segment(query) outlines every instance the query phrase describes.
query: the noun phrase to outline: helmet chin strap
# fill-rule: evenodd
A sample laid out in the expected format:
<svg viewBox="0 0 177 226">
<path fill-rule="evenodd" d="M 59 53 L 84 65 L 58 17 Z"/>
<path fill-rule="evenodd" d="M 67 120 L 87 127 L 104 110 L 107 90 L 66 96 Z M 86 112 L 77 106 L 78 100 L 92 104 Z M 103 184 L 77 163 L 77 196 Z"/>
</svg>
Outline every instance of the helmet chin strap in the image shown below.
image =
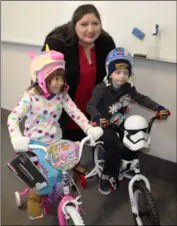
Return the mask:
<svg viewBox="0 0 177 226">
<path fill-rule="evenodd" d="M 46 83 L 43 71 L 40 71 L 39 74 L 40 77 L 41 75 L 40 82 L 38 83 L 42 90 L 43 90 L 44 94 L 44 95 L 46 98 L 50 95 L 47 89 L 46 84 Z"/>
</svg>

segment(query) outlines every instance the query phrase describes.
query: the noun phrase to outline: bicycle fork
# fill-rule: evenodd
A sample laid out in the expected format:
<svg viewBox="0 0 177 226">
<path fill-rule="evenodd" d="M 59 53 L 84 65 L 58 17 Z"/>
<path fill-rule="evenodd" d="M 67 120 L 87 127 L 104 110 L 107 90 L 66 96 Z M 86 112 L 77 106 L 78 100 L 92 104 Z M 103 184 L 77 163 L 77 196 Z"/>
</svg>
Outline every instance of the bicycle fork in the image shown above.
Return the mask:
<svg viewBox="0 0 177 226">
<path fill-rule="evenodd" d="M 78 200 L 82 197 L 80 196 L 79 196 L 76 198 L 70 195 L 69 177 L 69 176 L 67 171 L 62 171 L 62 179 L 63 193 L 63 197 L 60 202 L 58 208 L 58 215 L 59 225 L 66 225 L 66 222 L 69 218 L 65 210 L 65 206 L 68 205 L 73 205 L 80 213 L 80 206 L 82 203 L 82 202 Z"/>
</svg>

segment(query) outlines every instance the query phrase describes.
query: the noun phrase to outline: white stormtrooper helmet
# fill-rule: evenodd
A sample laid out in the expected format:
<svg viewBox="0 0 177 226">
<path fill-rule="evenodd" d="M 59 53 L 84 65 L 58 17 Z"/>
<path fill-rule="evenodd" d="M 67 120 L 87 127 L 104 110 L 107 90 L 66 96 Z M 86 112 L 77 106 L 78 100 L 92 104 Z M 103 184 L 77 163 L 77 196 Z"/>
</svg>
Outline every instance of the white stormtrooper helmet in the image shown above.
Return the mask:
<svg viewBox="0 0 177 226">
<path fill-rule="evenodd" d="M 137 115 L 134 115 L 127 118 L 124 124 L 124 133 L 123 142 L 126 147 L 133 151 L 137 151 L 143 148 L 149 148 L 150 142 L 150 137 L 148 131 L 148 124 L 145 118 L 141 116 Z"/>
</svg>

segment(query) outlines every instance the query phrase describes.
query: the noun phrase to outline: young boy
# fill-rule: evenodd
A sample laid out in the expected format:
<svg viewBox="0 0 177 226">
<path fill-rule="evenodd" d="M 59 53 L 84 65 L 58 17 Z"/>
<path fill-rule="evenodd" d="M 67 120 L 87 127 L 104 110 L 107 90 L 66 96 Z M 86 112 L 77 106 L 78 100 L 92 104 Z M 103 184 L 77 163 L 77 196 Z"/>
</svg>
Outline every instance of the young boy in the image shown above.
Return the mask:
<svg viewBox="0 0 177 226">
<path fill-rule="evenodd" d="M 106 122 L 111 120 L 115 121 L 115 115 L 117 124 L 120 125 L 124 121 L 128 104 L 133 100 L 139 104 L 151 110 L 159 113 L 161 119 L 165 119 L 169 116 L 169 111 L 165 108 L 159 104 L 155 102 L 148 97 L 141 94 L 137 92 L 135 87 L 131 85 L 128 81 L 132 73 L 132 62 L 133 58 L 130 53 L 126 50 L 121 47 L 120 48 L 116 48 L 109 53 L 106 60 L 106 66 L 107 74 L 103 82 L 97 85 L 93 91 L 92 96 L 87 105 L 87 111 L 90 115 L 93 121 L 104 128 L 104 132 L 103 137 L 105 153 L 105 163 L 102 176 L 100 181 L 100 185 L 99 190 L 101 194 L 106 195 L 110 195 L 110 184 L 109 179 L 113 178 L 114 184 L 116 189 L 118 183 L 118 179 L 119 171 L 121 160 L 121 154 L 124 148 L 124 147 L 119 138 L 117 137 L 115 129 L 111 127 L 108 127 Z M 118 112 L 120 117 L 117 119 Z"/>
</svg>

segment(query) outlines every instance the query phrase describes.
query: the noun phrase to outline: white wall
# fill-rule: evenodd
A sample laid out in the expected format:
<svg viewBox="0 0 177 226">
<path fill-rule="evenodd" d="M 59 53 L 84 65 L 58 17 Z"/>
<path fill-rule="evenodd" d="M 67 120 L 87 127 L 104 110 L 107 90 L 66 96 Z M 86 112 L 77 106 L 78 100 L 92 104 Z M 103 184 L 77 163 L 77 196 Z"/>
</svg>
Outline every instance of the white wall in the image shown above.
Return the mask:
<svg viewBox="0 0 177 226">
<path fill-rule="evenodd" d="M 136 75 L 135 85 L 139 91 L 149 96 L 158 102 L 164 105 L 170 109 L 172 113 L 172 115 L 167 122 L 163 123 L 155 123 L 152 132 L 152 147 L 149 154 L 165 159 L 176 162 L 176 64 L 158 62 L 154 61 L 144 60 L 135 60 L 135 66 L 134 71 Z M 1 107 L 10 110 L 15 106 L 21 97 L 25 89 L 29 86 L 30 82 L 29 65 L 29 59 L 27 54 L 29 50 L 39 51 L 41 47 L 35 47 L 22 45 L 10 44 L 2 44 L 1 60 Z M 136 106 L 133 106 L 132 112 L 141 114 L 149 119 L 152 115 L 152 113 Z"/>
<path fill-rule="evenodd" d="M 176 62 L 176 1 L 81 1 L 6 1 L 2 1 L 2 40 L 7 41 L 40 45 L 43 45 L 44 38 L 49 31 L 55 27 L 60 25 L 70 20 L 73 12 L 79 5 L 91 3 L 97 7 L 101 15 L 103 27 L 105 30 L 113 36 L 117 46 L 126 46 L 132 54 L 137 53 L 146 54 L 151 58 L 158 58 L 165 59 L 169 61 Z M 145 38 L 141 41 L 132 35 L 132 28 L 137 27 L 145 33 Z M 159 24 L 159 32 L 158 36 L 154 36 L 151 34 L 155 32 L 155 24 Z M 47 16 L 51 13 L 52 11 L 52 16 Z"/>
<path fill-rule="evenodd" d="M 30 60 L 28 56 L 28 52 L 29 50 L 40 51 L 40 47 L 36 47 L 20 45 L 8 44 L 2 44 L 1 47 L 1 101 L 1 107 L 7 109 L 12 110 L 16 104 L 20 99 L 21 98 L 24 91 L 30 84 L 30 80 L 29 65 Z"/>
<path fill-rule="evenodd" d="M 151 148 L 149 154 L 174 162 L 176 162 L 176 101 L 176 64 L 173 64 L 160 62 L 144 60 L 135 60 L 135 64 L 134 71 L 136 75 L 135 84 L 138 91 L 148 96 L 160 104 L 161 104 L 168 108 L 172 113 L 167 122 L 155 122 L 152 128 L 151 139 Z M 140 107 L 136 105 L 132 108 L 132 113 L 141 114 L 149 119 L 153 116 L 152 112 Z"/>
</svg>

